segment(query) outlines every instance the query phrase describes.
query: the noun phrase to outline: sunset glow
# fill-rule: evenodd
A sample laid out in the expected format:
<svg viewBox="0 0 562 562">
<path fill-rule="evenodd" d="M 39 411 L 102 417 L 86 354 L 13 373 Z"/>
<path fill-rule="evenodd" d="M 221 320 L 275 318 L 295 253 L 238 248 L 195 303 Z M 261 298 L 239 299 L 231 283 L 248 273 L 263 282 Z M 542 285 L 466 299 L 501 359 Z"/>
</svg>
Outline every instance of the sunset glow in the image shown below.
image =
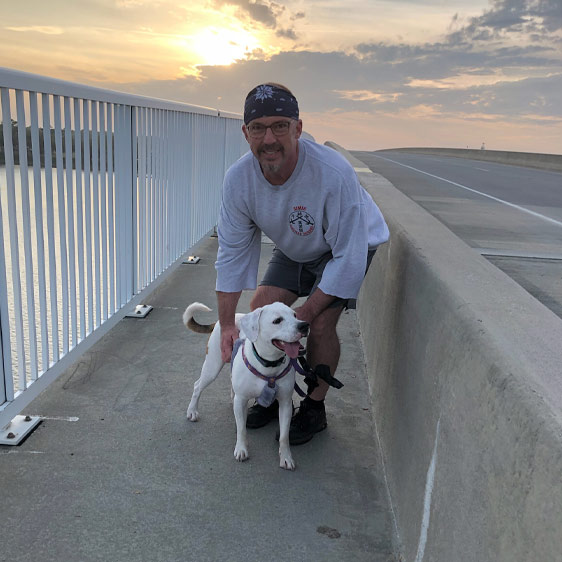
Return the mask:
<svg viewBox="0 0 562 562">
<path fill-rule="evenodd" d="M 189 52 L 195 55 L 198 65 L 229 65 L 238 60 L 244 59 L 246 54 L 254 50 L 259 47 L 258 41 L 249 33 L 242 30 L 238 31 L 227 29 L 219 29 L 211 27 L 202 30 L 190 37 L 186 41 Z"/>
<path fill-rule="evenodd" d="M 1 66 L 94 86 L 200 105 L 240 114 L 246 93 L 259 82 L 278 81 L 291 88 L 298 98 L 305 130 L 321 142 L 332 140 L 349 148 L 369 150 L 412 145 L 480 147 L 484 138 L 488 149 L 562 153 L 562 103 L 562 20 L 551 16 L 560 12 L 560 0 L 425 0 L 290 0 L 193 0 L 183 3 L 173 0 L 81 0 L 56 0 L 57 9 L 43 0 L 5 3 L 0 24 Z"/>
</svg>

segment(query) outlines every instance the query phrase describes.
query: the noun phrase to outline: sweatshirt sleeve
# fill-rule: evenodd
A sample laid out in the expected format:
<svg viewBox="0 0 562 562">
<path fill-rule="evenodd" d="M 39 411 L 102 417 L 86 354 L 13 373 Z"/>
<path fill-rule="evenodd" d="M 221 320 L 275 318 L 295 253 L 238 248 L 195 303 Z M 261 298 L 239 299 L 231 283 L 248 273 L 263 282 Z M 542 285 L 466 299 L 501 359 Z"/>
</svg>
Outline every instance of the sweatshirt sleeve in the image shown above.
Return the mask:
<svg viewBox="0 0 562 562">
<path fill-rule="evenodd" d="M 361 201 L 341 208 L 338 215 L 334 214 L 334 208 L 330 214 L 330 223 L 326 233 L 326 239 L 332 250 L 332 258 L 325 267 L 319 287 L 324 293 L 346 299 L 357 297 L 365 275 L 368 250 L 368 231 L 365 205 Z"/>
<path fill-rule="evenodd" d="M 332 252 L 332 258 L 325 267 L 319 287 L 324 293 L 346 299 L 357 297 L 366 273 L 368 251 L 387 241 L 389 235 L 388 228 L 380 211 L 370 196 L 361 185 L 354 170 L 347 165 L 339 168 L 340 178 L 338 189 L 333 189 L 324 203 L 324 237 Z"/>
<path fill-rule="evenodd" d="M 215 266 L 217 273 L 216 290 L 223 292 L 236 292 L 247 289 L 254 290 L 257 286 L 257 277 L 261 246 L 261 231 L 250 218 L 241 197 L 232 197 L 234 190 L 226 177 L 224 185 L 217 230 L 219 245 Z"/>
</svg>

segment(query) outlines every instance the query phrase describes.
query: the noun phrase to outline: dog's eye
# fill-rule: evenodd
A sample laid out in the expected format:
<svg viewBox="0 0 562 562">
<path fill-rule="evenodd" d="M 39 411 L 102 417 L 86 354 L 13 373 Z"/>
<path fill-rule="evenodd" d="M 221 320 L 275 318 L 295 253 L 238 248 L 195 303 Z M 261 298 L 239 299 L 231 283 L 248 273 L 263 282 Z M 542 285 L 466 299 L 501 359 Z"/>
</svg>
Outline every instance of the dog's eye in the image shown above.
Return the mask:
<svg viewBox="0 0 562 562">
<path fill-rule="evenodd" d="M 273 322 L 273 324 L 280 324 L 283 320 L 284 319 L 280 317 L 280 318 L 275 319 Z"/>
</svg>

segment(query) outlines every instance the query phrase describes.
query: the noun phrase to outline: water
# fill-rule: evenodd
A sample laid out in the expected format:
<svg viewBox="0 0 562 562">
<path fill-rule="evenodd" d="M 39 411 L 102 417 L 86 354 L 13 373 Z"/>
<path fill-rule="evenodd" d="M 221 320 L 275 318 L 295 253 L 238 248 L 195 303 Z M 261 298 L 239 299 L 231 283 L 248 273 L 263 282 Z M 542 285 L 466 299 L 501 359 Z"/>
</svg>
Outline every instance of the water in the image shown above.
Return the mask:
<svg viewBox="0 0 562 562">
<path fill-rule="evenodd" d="M 8 193 L 8 180 L 5 167 L 0 167 L 0 198 L 4 244 L 9 325 L 9 335 L 12 352 L 12 368 L 15 389 L 21 390 L 90 332 L 102 319 L 93 317 L 100 308 L 97 301 L 102 299 L 105 316 L 108 308 L 108 288 L 103 286 L 102 269 L 95 267 L 91 244 L 97 244 L 101 252 L 101 260 L 107 269 L 109 249 L 109 222 L 103 223 L 101 208 L 105 209 L 112 198 L 111 189 L 107 189 L 107 174 L 97 174 L 100 189 L 94 190 L 94 174 L 90 173 L 89 189 L 85 185 L 86 175 L 80 171 L 76 187 L 76 172 L 72 170 L 71 182 L 67 184 L 66 170 L 61 181 L 57 178 L 57 169 L 52 170 L 49 186 L 44 168 L 35 176 L 33 169 L 29 169 L 26 177 L 22 177 L 20 166 L 14 166 L 15 196 L 12 205 L 16 212 L 11 221 Z M 95 219 L 100 226 L 97 239 L 92 226 Z M 63 276 L 63 270 L 74 271 L 75 275 Z M 72 260 L 74 268 L 65 267 L 66 260 Z M 12 251 L 12 245 L 17 239 L 17 252 Z M 19 273 L 20 290 L 15 272 Z M 63 213 L 59 213 L 59 205 L 63 206 Z"/>
</svg>

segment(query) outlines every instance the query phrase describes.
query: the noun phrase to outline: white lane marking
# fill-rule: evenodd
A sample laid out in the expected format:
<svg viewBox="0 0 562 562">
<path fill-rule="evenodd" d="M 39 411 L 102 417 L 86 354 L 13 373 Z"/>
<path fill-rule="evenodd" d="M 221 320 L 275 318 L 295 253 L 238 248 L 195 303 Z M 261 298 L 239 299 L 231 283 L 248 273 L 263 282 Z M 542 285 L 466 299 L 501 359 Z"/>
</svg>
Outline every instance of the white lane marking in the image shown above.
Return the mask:
<svg viewBox="0 0 562 562">
<path fill-rule="evenodd" d="M 538 259 L 545 260 L 562 261 L 562 254 L 549 254 L 533 252 L 527 252 L 516 250 L 505 250 L 489 248 L 481 248 L 473 247 L 472 249 L 484 256 L 497 257 L 508 257 L 530 259 Z"/>
<path fill-rule="evenodd" d="M 435 471 L 437 459 L 437 447 L 439 438 L 440 426 L 440 417 L 437 423 L 435 441 L 431 460 L 427 474 L 422 521 L 418 546 L 415 562 L 422 562 L 424 555 L 430 518 L 431 504 L 431 499 L 433 490 L 435 475 Z"/>
<path fill-rule="evenodd" d="M 32 415 L 31 417 L 38 417 L 42 419 L 40 420 L 48 420 L 65 421 L 74 422 L 79 421 L 79 417 L 75 417 L 69 416 L 71 417 L 53 416 Z"/>
<path fill-rule="evenodd" d="M 0 451 L 0 455 L 15 454 L 44 454 L 44 452 L 42 451 L 27 451 L 15 450 L 11 450 L 9 451 Z"/>
<path fill-rule="evenodd" d="M 441 177 L 395 161 L 384 157 L 373 155 L 384 160 L 391 162 L 418 172 L 437 179 L 451 184 L 476 194 L 483 196 L 521 211 L 554 224 L 558 226 L 562 226 L 562 222 L 549 217 L 526 208 L 509 202 L 476 190 L 463 185 Z"/>
<path fill-rule="evenodd" d="M 480 168 L 476 167 L 475 169 L 486 172 L 489 172 L 489 170 L 487 169 Z"/>
</svg>

